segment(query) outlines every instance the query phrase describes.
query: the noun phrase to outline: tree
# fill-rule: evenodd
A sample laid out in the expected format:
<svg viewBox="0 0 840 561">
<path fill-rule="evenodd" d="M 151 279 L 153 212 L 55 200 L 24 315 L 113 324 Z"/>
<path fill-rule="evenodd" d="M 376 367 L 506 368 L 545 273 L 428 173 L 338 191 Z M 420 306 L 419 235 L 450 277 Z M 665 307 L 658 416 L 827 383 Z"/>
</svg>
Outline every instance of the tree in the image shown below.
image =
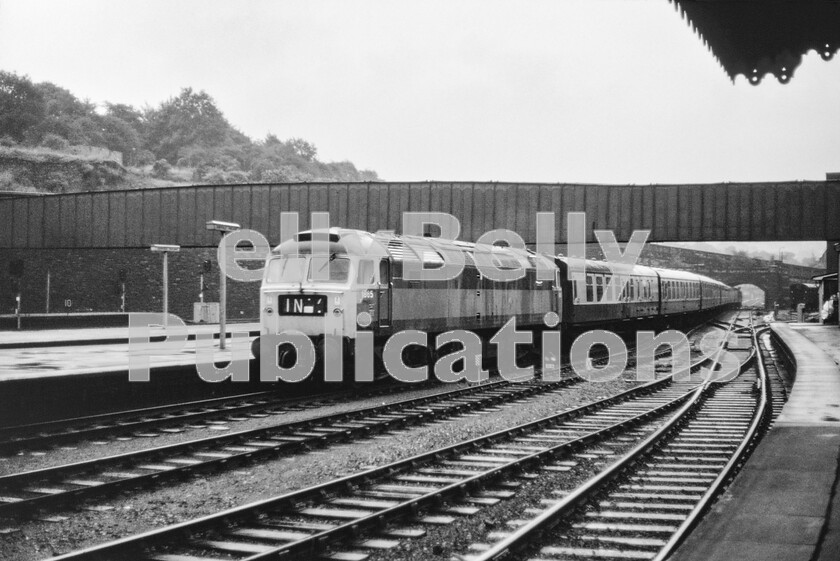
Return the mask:
<svg viewBox="0 0 840 561">
<path fill-rule="evenodd" d="M 109 150 L 121 152 L 123 155 L 123 162 L 127 165 L 134 165 L 136 157 L 141 147 L 140 135 L 132 126 L 122 119 L 110 114 L 107 114 L 98 118 L 99 125 L 101 129 L 101 137 L 104 144 Z"/>
<path fill-rule="evenodd" d="M 0 130 L 6 135 L 19 142 L 24 140 L 26 132 L 43 119 L 45 112 L 45 105 L 43 95 L 27 76 L 21 77 L 14 73 L 0 71 Z"/>
<path fill-rule="evenodd" d="M 43 98 L 45 107 L 45 117 L 36 125 L 27 130 L 26 139 L 30 144 L 36 144 L 48 134 L 53 134 L 66 138 L 71 144 L 103 146 L 101 131 L 96 122 L 98 116 L 95 112 L 95 106 L 87 101 L 82 101 L 65 89 L 48 82 L 35 85 Z"/>
<path fill-rule="evenodd" d="M 282 142 L 277 136 L 272 133 L 268 133 L 263 143 L 266 146 L 274 146 L 282 144 Z"/>
<path fill-rule="evenodd" d="M 106 103 L 106 116 L 117 118 L 130 125 L 141 137 L 146 123 L 144 114 L 140 110 L 136 109 L 132 106 L 125 104 L 118 104 Z"/>
<path fill-rule="evenodd" d="M 177 161 L 180 151 L 186 147 L 193 146 L 211 147 L 221 145 L 233 130 L 211 97 L 203 91 L 196 93 L 190 88 L 184 88 L 178 96 L 165 102 L 157 110 L 152 110 L 147 114 L 148 124 L 148 134 L 146 147 L 158 157 L 173 162 Z"/>
<path fill-rule="evenodd" d="M 298 138 L 292 138 L 286 143 L 293 151 L 297 155 L 308 161 L 314 161 L 317 154 L 317 148 L 312 144 L 305 140 Z"/>
<path fill-rule="evenodd" d="M 78 118 L 89 116 L 95 114 L 95 105 L 88 101 L 79 100 L 76 96 L 66 89 L 58 86 L 49 82 L 44 82 L 36 85 L 44 99 L 46 106 L 46 113 L 49 115 Z"/>
</svg>

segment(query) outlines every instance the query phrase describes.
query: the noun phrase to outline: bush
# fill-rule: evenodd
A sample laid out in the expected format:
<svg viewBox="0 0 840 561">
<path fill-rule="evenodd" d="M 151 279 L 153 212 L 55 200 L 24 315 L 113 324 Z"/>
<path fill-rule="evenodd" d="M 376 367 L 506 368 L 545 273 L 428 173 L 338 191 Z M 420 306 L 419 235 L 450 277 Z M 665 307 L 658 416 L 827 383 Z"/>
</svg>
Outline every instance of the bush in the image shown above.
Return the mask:
<svg viewBox="0 0 840 561">
<path fill-rule="evenodd" d="M 49 133 L 43 137 L 40 143 L 40 146 L 58 151 L 64 151 L 68 150 L 70 145 L 68 140 L 63 137 L 53 133 Z"/>
<path fill-rule="evenodd" d="M 2 171 L 0 174 L 0 190 L 13 190 L 16 185 L 14 174 L 10 171 Z"/>
<path fill-rule="evenodd" d="M 155 161 L 155 157 L 153 153 L 148 150 L 144 149 L 139 151 L 135 156 L 134 165 L 139 166 L 144 166 L 153 164 Z"/>
<path fill-rule="evenodd" d="M 153 176 L 160 179 L 167 179 L 171 171 L 171 166 L 167 160 L 163 159 L 159 159 L 153 164 L 152 173 Z"/>
<path fill-rule="evenodd" d="M 261 175 L 261 181 L 267 183 L 289 183 L 310 181 L 314 179 L 312 175 L 293 166 L 286 165 L 278 168 L 264 171 Z"/>
<path fill-rule="evenodd" d="M 30 192 L 35 193 L 40 191 L 33 186 L 26 183 L 19 183 L 18 180 L 11 171 L 2 171 L 0 174 L 0 191 Z"/>
<path fill-rule="evenodd" d="M 40 187 L 45 190 L 52 193 L 66 193 L 79 190 L 73 188 L 73 174 L 63 169 L 56 169 L 43 174 L 36 183 Z"/>
<path fill-rule="evenodd" d="M 249 182 L 249 175 L 245 172 L 237 170 L 227 171 L 211 167 L 205 167 L 193 173 L 194 180 L 201 181 L 211 184 L 237 184 Z"/>
</svg>

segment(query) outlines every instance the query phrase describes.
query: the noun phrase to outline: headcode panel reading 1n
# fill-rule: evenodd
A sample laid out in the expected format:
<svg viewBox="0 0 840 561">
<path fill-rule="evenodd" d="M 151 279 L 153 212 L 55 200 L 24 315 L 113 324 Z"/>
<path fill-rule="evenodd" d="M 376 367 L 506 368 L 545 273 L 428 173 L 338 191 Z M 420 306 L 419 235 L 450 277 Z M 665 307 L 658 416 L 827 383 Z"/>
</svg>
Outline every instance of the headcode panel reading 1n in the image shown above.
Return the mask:
<svg viewBox="0 0 840 561">
<path fill-rule="evenodd" d="M 326 296 L 322 295 L 284 295 L 279 297 L 278 306 L 279 313 L 282 315 L 325 315 L 326 311 Z"/>
</svg>

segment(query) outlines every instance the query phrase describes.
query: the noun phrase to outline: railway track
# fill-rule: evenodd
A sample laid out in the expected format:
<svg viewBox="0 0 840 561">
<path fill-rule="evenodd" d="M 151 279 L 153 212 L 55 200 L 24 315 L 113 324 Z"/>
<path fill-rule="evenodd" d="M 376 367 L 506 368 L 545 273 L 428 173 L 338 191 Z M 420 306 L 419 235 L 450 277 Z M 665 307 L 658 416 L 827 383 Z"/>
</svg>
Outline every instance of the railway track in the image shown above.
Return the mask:
<svg viewBox="0 0 840 561">
<path fill-rule="evenodd" d="M 375 389 L 362 392 L 352 390 L 292 398 L 283 398 L 270 391 L 180 403 L 24 425 L 5 427 L 0 427 L 0 457 L 7 456 L 27 450 L 47 451 L 56 447 L 88 441 L 129 440 L 135 438 L 152 438 L 163 435 L 205 428 L 227 430 L 229 424 L 291 412 L 318 408 L 341 402 L 351 398 L 367 398 L 406 390 L 404 386 L 397 384 L 385 384 Z"/>
<path fill-rule="evenodd" d="M 363 559 L 366 555 L 357 551 L 393 547 L 400 538 L 422 535 L 423 529 L 392 525 L 396 522 L 439 524 L 452 522 L 454 517 L 471 514 L 512 495 L 520 477 L 534 477 L 531 470 L 560 473 L 573 469 L 579 456 L 603 453 L 598 447 L 608 440 L 633 441 L 655 431 L 662 418 L 693 397 L 702 382 L 695 380 L 675 381 L 669 376 L 587 405 L 512 428 L 319 485 L 191 521 L 62 556 L 55 559 L 107 559 L 124 558 L 169 561 L 228 559 L 310 558 L 339 543 L 340 550 L 327 553 L 335 559 Z M 711 359 L 707 357 L 691 366 L 695 369 Z M 374 532 L 373 536 L 361 538 L 362 532 Z"/>
<path fill-rule="evenodd" d="M 282 398 L 272 391 L 174 404 L 25 425 L 0 428 L 0 458 L 25 450 L 45 451 L 58 447 L 89 440 L 128 440 L 134 438 L 152 438 L 166 434 L 177 433 L 204 428 L 227 430 L 229 424 L 291 412 L 320 408 L 353 399 L 367 398 L 408 390 L 407 386 L 394 383 L 385 383 L 373 389 L 364 391 L 350 390 L 292 398 Z M 410 386 L 414 389 L 426 384 Z"/>
<path fill-rule="evenodd" d="M 704 383 L 668 422 L 626 454 L 570 493 L 512 531 L 489 534 L 485 543 L 477 543 L 461 558 L 476 561 L 508 559 L 645 559 L 661 561 L 673 552 L 743 462 L 755 443 L 756 437 L 768 420 L 770 409 L 768 379 L 760 352 L 754 365 L 743 370 L 737 379 L 724 384 Z M 753 335 L 753 347 L 759 349 L 757 338 Z"/>
<path fill-rule="evenodd" d="M 346 442 L 355 438 L 365 438 L 375 434 L 437 421 L 457 415 L 524 400 L 557 391 L 581 381 L 566 367 L 561 381 L 513 383 L 501 380 L 367 408 L 320 416 L 296 422 L 277 424 L 263 428 L 241 431 L 68 464 L 0 476 L 0 517 L 10 517 L 34 513 L 96 496 L 103 496 L 121 489 L 154 484 L 201 471 L 232 468 L 245 462 Z M 694 365 L 695 370 L 710 358 L 704 355 Z M 667 357 L 670 353 L 667 349 L 656 354 L 657 358 Z"/>
<path fill-rule="evenodd" d="M 68 503 L 96 495 L 101 495 L 123 488 L 143 485 L 204 470 L 232 467 L 241 463 L 284 453 L 298 452 L 422 423 L 435 421 L 458 414 L 490 407 L 557 390 L 575 382 L 571 377 L 558 382 L 521 384 L 499 381 L 396 402 L 257 429 L 241 431 L 54 467 L 0 476 L 0 518 Z"/>
<path fill-rule="evenodd" d="M 223 420 L 225 425 L 250 419 L 327 406 L 352 398 L 369 397 L 400 391 L 397 385 L 393 384 L 362 392 L 348 390 L 293 398 L 282 398 L 272 391 L 261 392 L 181 403 L 25 425 L 0 428 L 0 456 L 7 456 L 23 450 L 48 450 L 54 447 L 87 440 L 129 438 L 149 438 L 168 433 L 177 433 L 192 429 L 218 427 Z"/>
</svg>

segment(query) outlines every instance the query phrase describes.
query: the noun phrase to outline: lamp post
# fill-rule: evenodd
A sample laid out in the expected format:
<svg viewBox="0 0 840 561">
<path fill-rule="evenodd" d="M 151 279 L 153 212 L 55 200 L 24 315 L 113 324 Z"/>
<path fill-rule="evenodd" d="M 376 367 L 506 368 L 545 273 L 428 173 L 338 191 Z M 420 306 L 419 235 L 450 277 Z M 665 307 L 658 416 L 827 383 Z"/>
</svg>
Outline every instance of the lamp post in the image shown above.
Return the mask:
<svg viewBox="0 0 840 561">
<path fill-rule="evenodd" d="M 155 244 L 150 247 L 152 252 L 163 253 L 163 305 L 164 325 L 168 325 L 168 254 L 171 252 L 180 252 L 180 245 Z"/>
<path fill-rule="evenodd" d="M 219 262 L 220 274 L 220 308 L 219 312 L 220 326 L 220 349 L 224 350 L 226 347 L 226 278 L 224 264 Z M 218 231 L 223 239 L 226 234 L 240 229 L 240 225 L 236 223 L 214 220 L 206 221 L 206 229 L 216 231 Z"/>
</svg>

